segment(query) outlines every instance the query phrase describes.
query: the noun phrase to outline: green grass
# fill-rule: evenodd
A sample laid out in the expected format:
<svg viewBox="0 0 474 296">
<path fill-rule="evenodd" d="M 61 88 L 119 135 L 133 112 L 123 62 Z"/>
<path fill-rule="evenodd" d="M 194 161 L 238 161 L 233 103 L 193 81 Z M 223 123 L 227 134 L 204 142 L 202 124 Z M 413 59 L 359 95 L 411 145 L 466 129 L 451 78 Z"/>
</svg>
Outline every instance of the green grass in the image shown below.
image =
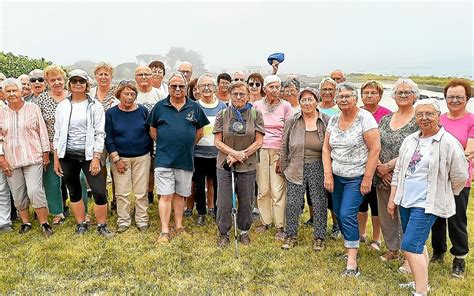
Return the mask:
<svg viewBox="0 0 474 296">
<path fill-rule="evenodd" d="M 56 227 L 54 235 L 49 239 L 43 239 L 36 220 L 32 232 L 22 236 L 17 233 L 0 234 L 0 294 L 200 294 L 268 294 L 367 295 L 407 295 L 410 291 L 399 288 L 398 284 L 411 278 L 397 273 L 398 262 L 383 263 L 378 258 L 380 254 L 368 250 L 364 244 L 360 250 L 361 255 L 359 263 L 362 273 L 358 279 L 346 279 L 339 276 L 345 264 L 341 256 L 344 251 L 342 241 L 327 239 L 327 247 L 322 253 L 314 253 L 311 248 L 312 232 L 308 226 L 300 226 L 298 246 L 289 251 L 283 251 L 273 238 L 274 230 L 260 236 L 251 231 L 251 246 L 239 246 L 239 258 L 234 258 L 233 237 L 229 247 L 222 250 L 216 247 L 216 225 L 208 219 L 208 226 L 201 228 L 194 226 L 195 217 L 186 219 L 186 225 L 192 235 L 191 239 L 176 237 L 169 246 L 156 245 L 159 228 L 157 206 L 153 205 L 150 210 L 151 228 L 145 235 L 134 228 L 109 240 L 99 237 L 94 229 L 82 237 L 74 237 L 74 221 L 70 216 L 64 225 Z M 431 265 L 429 271 L 432 295 L 472 295 L 474 284 L 472 273 L 474 262 L 471 255 L 467 260 L 467 277 L 461 281 L 449 278 L 452 256 L 448 254 L 445 263 Z M 469 230 L 474 228 L 474 214 L 471 201 L 469 212 Z M 113 230 L 116 226 L 116 216 L 112 216 L 109 224 Z M 306 208 L 300 222 L 306 221 L 308 213 Z M 16 222 L 14 226 L 17 232 L 20 223 Z M 474 237 L 470 232 L 471 249 Z"/>
</svg>

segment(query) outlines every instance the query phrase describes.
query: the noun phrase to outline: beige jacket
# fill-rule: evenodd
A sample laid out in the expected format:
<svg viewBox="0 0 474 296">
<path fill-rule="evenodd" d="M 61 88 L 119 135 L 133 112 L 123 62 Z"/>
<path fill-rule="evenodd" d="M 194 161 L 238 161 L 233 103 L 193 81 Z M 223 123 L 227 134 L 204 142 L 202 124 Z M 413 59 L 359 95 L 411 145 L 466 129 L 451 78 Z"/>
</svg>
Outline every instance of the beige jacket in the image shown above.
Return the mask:
<svg viewBox="0 0 474 296">
<path fill-rule="evenodd" d="M 455 214 L 455 204 L 454 195 L 458 195 L 465 185 L 468 175 L 468 164 L 464 154 L 464 150 L 457 139 L 442 127 L 433 138 L 433 149 L 429 163 L 429 168 L 428 183 L 425 213 L 429 213 L 443 218 L 447 218 Z M 409 164 L 418 144 L 421 132 L 418 131 L 408 136 L 403 142 L 399 151 L 399 157 L 394 170 L 391 185 L 397 187 L 394 199 L 394 203 L 398 205 L 400 204 L 404 190 L 404 182 Z"/>
<path fill-rule="evenodd" d="M 303 184 L 304 154 L 305 130 L 305 123 L 301 111 L 296 113 L 285 122 L 285 124 L 282 142 L 282 147 L 280 153 L 281 169 L 287 180 L 293 183 L 301 185 Z M 326 127 L 330 117 L 318 111 L 319 116 L 316 120 L 317 132 L 321 142 L 324 142 Z"/>
</svg>

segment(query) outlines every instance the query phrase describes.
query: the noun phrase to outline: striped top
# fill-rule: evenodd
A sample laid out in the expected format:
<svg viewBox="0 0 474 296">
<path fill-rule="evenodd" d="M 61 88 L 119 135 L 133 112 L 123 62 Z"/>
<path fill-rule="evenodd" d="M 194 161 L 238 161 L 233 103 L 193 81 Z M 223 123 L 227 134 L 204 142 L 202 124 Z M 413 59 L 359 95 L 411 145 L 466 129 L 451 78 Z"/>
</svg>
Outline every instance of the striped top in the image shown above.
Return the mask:
<svg viewBox="0 0 474 296">
<path fill-rule="evenodd" d="M 7 161 L 13 169 L 43 162 L 43 152 L 50 152 L 50 147 L 46 125 L 42 117 L 40 108 L 36 104 L 25 102 L 20 110 L 14 111 L 8 107 L 0 109 L 0 141 L 1 149 Z"/>
</svg>

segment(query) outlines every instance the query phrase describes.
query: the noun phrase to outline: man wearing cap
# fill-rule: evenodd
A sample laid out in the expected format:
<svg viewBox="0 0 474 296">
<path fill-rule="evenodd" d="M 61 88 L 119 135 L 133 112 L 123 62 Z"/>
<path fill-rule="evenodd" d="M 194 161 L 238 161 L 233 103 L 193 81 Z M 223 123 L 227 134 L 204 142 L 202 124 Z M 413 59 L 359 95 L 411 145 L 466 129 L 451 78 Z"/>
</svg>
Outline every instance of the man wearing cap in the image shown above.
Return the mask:
<svg viewBox="0 0 474 296">
<path fill-rule="evenodd" d="M 158 242 L 166 245 L 170 240 L 169 223 L 172 207 L 174 211 L 174 224 L 177 235 L 186 233 L 182 223 L 184 207 L 184 198 L 191 195 L 191 186 L 194 167 L 193 162 L 194 145 L 203 137 L 203 127 L 210 123 L 199 104 L 187 98 L 187 79 L 181 72 L 173 72 L 170 77 L 168 84 L 169 96 L 155 105 L 148 119 L 150 126 L 150 134 L 156 143 L 155 176 L 156 193 L 160 195 L 159 210 L 161 225 L 161 231 Z"/>
<path fill-rule="evenodd" d="M 286 182 L 281 173 L 279 157 L 285 121 L 294 114 L 291 104 L 278 98 L 280 92 L 281 82 L 280 78 L 275 75 L 268 75 L 264 80 L 264 89 L 266 96 L 262 99 L 254 103 L 254 108 L 262 112 L 265 129 L 265 134 L 262 147 L 260 151 L 260 161 L 257 167 L 257 176 L 258 194 L 257 201 L 261 219 L 262 225 L 255 230 L 258 232 L 264 232 L 268 230 L 273 222 L 277 230 L 275 239 L 283 241 L 285 237 L 283 230 L 285 223 L 286 195 Z"/>
<path fill-rule="evenodd" d="M 46 87 L 43 70 L 37 69 L 33 69 L 29 74 L 29 78 L 30 86 L 32 90 L 32 92 L 29 96 L 25 97 L 24 98 L 25 101 L 30 102 L 34 102 L 35 99 L 39 97 L 39 95 L 45 91 Z"/>
<path fill-rule="evenodd" d="M 338 84 L 344 82 L 346 79 L 342 70 L 338 69 L 331 72 L 330 77 L 332 79 Z"/>
</svg>

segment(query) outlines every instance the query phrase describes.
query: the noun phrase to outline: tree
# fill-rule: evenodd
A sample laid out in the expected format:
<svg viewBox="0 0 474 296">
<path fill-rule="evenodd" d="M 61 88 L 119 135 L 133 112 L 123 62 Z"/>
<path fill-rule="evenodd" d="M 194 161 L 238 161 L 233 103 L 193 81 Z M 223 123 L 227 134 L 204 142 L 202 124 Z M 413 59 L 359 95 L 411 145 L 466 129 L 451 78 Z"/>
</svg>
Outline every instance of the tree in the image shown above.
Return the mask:
<svg viewBox="0 0 474 296">
<path fill-rule="evenodd" d="M 7 77 L 14 77 L 16 78 L 22 74 L 27 74 L 35 69 L 44 69 L 53 62 L 47 61 L 43 58 L 39 59 L 33 59 L 26 56 L 19 55 L 17 56 L 12 53 L 4 53 L 3 50 L 0 54 L 0 71 Z"/>
<path fill-rule="evenodd" d="M 183 61 L 187 61 L 193 64 L 193 74 L 198 75 L 208 71 L 204 68 L 204 63 L 201 55 L 197 52 L 193 50 L 186 50 L 185 48 L 177 47 L 171 47 L 166 56 L 166 61 L 168 66 L 172 69 L 176 69 L 179 63 Z"/>
</svg>

